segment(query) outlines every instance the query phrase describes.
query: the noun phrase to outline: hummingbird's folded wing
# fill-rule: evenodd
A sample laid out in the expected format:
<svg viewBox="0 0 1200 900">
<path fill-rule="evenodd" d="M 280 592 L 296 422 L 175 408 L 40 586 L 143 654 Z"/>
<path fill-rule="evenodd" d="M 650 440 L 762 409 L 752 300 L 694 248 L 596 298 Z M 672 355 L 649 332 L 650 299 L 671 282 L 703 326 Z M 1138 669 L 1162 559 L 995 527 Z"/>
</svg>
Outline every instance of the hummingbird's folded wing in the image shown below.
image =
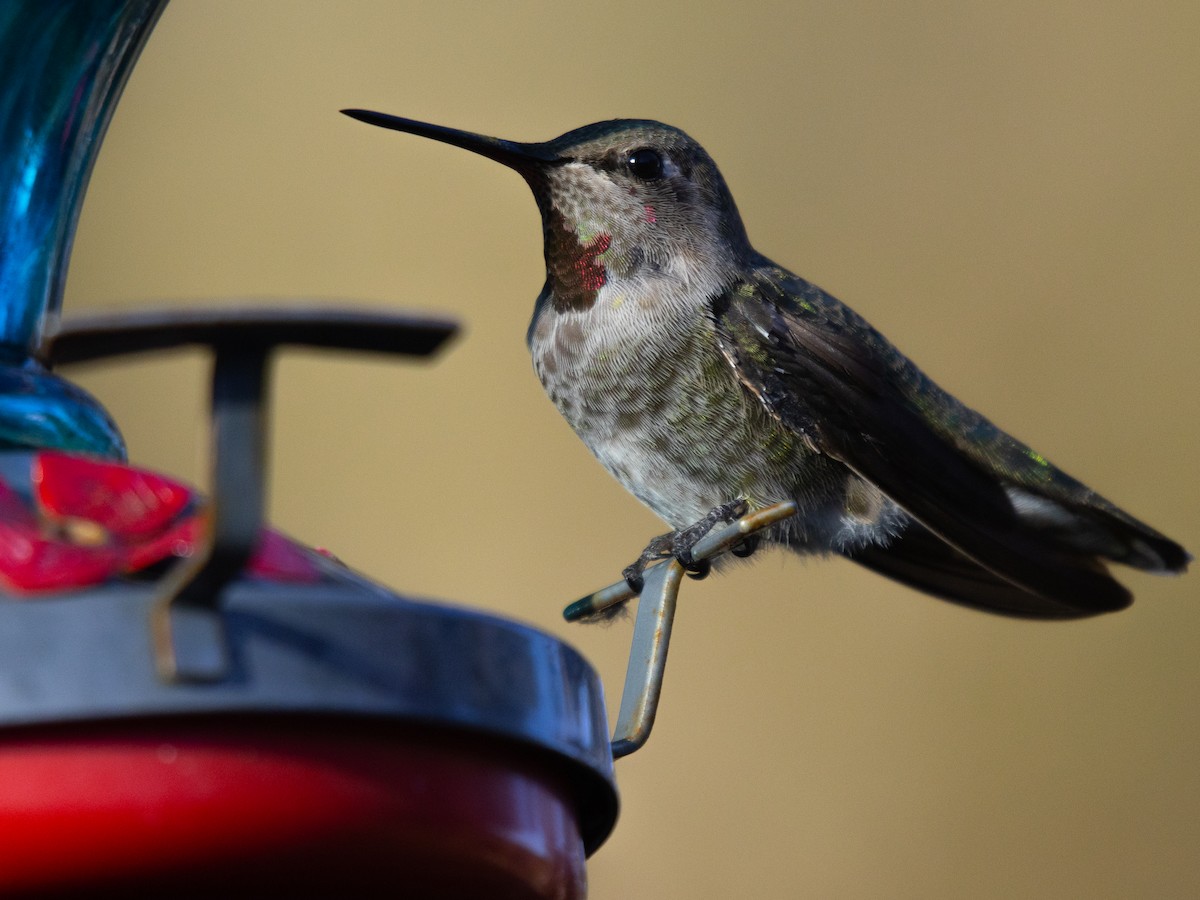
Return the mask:
<svg viewBox="0 0 1200 900">
<path fill-rule="evenodd" d="M 1074 617 L 1121 609 L 1132 601 L 1128 591 L 1108 575 L 1098 556 L 1154 570 L 1181 570 L 1188 558 L 1182 548 L 1109 503 L 940 389 L 861 317 L 814 285 L 774 267 L 764 266 L 752 277 L 714 299 L 712 311 L 722 350 L 744 385 L 781 423 L 803 434 L 810 443 L 879 488 L 949 547 L 939 556 L 934 542 L 916 538 L 847 555 L 881 572 L 944 597 L 998 612 L 1039 617 Z"/>
</svg>

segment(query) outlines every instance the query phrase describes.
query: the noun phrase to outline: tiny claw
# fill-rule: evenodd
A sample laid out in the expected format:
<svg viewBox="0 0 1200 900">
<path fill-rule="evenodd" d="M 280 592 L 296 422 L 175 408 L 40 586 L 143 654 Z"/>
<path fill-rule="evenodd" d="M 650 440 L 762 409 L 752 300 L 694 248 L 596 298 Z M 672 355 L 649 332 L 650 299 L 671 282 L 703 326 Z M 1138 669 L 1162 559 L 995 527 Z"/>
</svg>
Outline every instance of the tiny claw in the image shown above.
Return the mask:
<svg viewBox="0 0 1200 900">
<path fill-rule="evenodd" d="M 690 544 L 677 550 L 674 555 L 675 558 L 685 570 L 689 572 L 697 569 L 703 563 L 698 563 L 694 558 L 692 551 L 692 545 Z"/>
<path fill-rule="evenodd" d="M 685 574 L 690 578 L 697 580 L 703 580 L 711 573 L 711 561 L 706 560 L 694 561 L 685 567 Z"/>
<path fill-rule="evenodd" d="M 625 582 L 633 593 L 640 596 L 645 584 L 641 566 L 637 562 L 626 567 L 622 572 L 622 576 Z"/>
<path fill-rule="evenodd" d="M 758 548 L 760 544 L 760 538 L 756 535 L 750 535 L 737 545 L 731 549 L 731 553 L 735 556 L 741 558 L 746 558 L 752 555 Z"/>
</svg>

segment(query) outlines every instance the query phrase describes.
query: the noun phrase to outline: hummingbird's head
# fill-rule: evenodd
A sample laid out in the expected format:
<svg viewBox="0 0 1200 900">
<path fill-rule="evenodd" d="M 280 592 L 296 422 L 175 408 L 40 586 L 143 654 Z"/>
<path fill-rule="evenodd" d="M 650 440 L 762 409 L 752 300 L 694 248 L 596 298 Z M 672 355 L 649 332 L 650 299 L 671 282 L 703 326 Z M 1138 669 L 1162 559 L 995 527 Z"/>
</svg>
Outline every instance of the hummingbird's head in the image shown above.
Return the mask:
<svg viewBox="0 0 1200 900">
<path fill-rule="evenodd" d="M 436 139 L 486 156 L 517 170 L 531 186 L 542 216 L 548 281 L 557 304 L 570 308 L 590 308 L 602 286 L 619 279 L 668 278 L 686 285 L 693 282 L 718 283 L 729 281 L 752 252 L 733 198 L 714 162 L 699 144 L 677 129 L 652 120 L 613 120 L 585 126 L 543 143 L 512 142 L 367 111 L 345 110 L 346 114 L 369 123 Z"/>
</svg>

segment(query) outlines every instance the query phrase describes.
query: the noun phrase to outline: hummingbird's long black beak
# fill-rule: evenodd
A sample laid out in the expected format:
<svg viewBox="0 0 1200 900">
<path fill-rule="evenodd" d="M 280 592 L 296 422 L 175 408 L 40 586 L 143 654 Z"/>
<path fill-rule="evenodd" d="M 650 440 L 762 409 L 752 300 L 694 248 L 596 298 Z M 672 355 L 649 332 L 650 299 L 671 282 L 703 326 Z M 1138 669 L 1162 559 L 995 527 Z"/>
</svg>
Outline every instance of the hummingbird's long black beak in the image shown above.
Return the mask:
<svg viewBox="0 0 1200 900">
<path fill-rule="evenodd" d="M 355 109 L 343 109 L 342 113 L 352 118 L 374 125 L 429 138 L 469 150 L 515 169 L 523 173 L 562 161 L 543 144 L 514 142 L 367 110 Z"/>
</svg>

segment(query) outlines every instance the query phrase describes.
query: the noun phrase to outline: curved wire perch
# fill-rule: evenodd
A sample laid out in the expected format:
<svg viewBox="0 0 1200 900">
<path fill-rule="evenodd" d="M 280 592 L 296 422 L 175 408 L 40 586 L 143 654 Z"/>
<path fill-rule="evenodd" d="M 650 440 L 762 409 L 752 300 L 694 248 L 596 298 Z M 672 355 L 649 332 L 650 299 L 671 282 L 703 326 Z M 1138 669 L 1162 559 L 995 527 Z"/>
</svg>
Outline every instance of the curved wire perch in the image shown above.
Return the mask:
<svg viewBox="0 0 1200 900">
<path fill-rule="evenodd" d="M 653 726 L 660 696 L 676 602 L 684 570 L 677 560 L 671 559 L 647 569 L 635 624 L 620 708 L 611 746 L 614 759 L 630 754 L 645 744 Z M 691 553 L 696 561 L 709 559 L 728 551 L 753 534 L 795 514 L 798 508 L 794 502 L 788 501 L 750 513 L 721 529 L 715 529 L 695 544 Z M 569 621 L 579 621 L 599 616 L 632 598 L 635 592 L 622 580 L 568 605 L 563 616 Z"/>
</svg>

